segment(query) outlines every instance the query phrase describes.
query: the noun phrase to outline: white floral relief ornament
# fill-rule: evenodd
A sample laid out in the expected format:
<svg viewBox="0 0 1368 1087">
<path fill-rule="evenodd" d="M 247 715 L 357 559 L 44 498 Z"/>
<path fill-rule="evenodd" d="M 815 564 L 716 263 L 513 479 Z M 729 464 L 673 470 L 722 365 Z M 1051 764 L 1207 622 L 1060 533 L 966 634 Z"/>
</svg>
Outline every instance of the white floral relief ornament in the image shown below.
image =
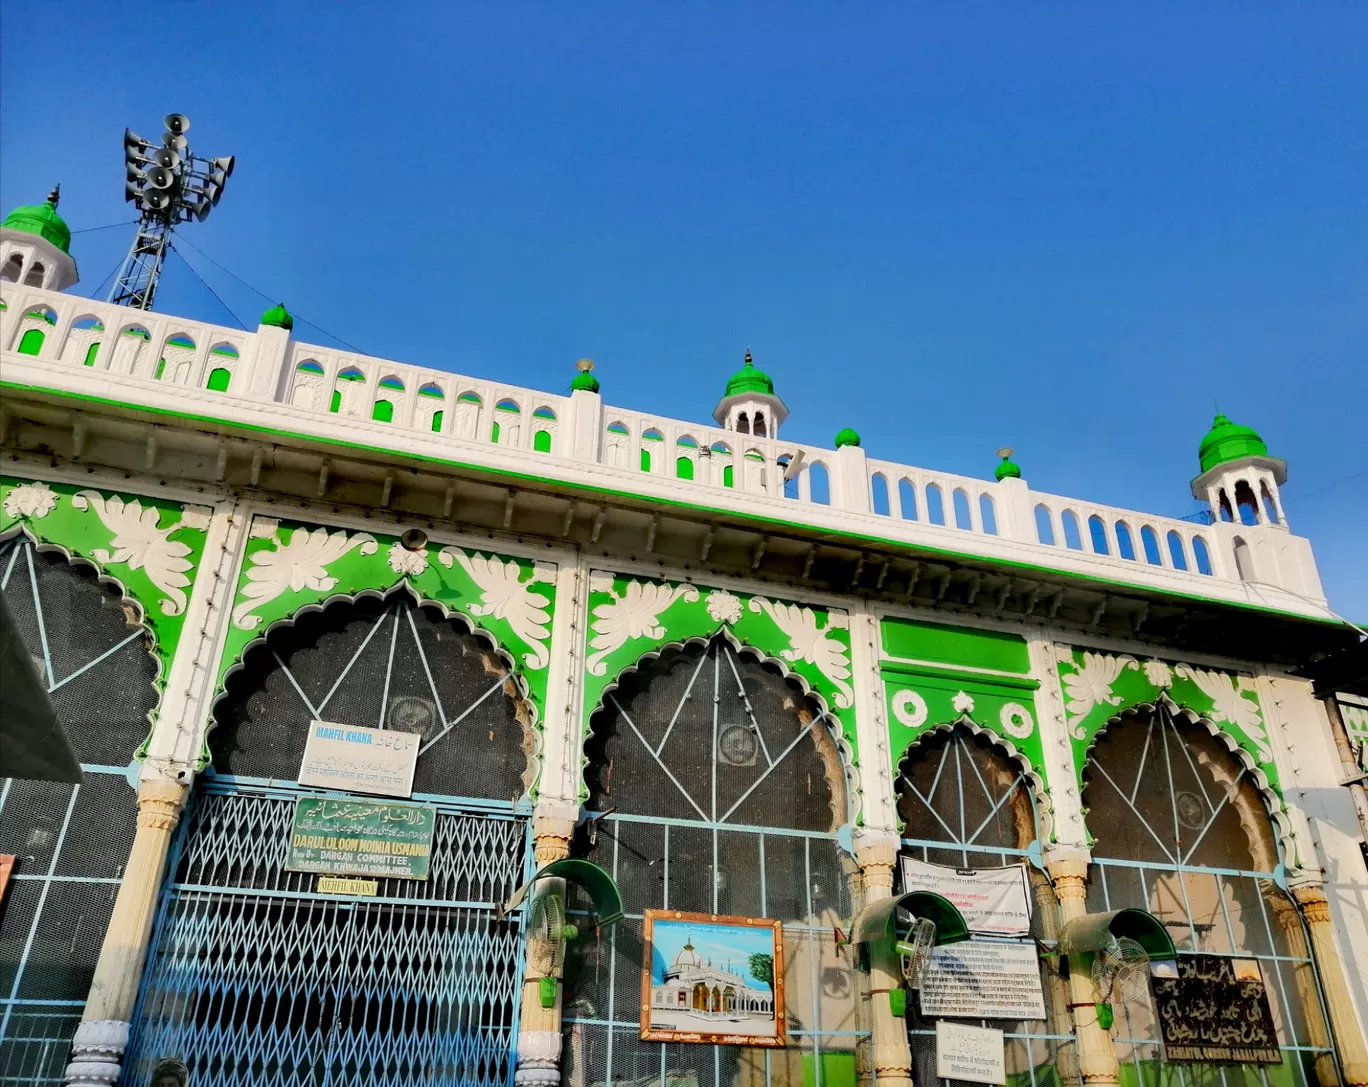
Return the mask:
<svg viewBox="0 0 1368 1087">
<path fill-rule="evenodd" d="M 167 596 L 159 602 L 163 613 L 169 616 L 182 614 L 186 604 L 185 588 L 191 583 L 187 573 L 193 565 L 187 557 L 193 549 L 185 543 L 168 539 L 170 534 L 183 526 L 180 520 L 164 528 L 159 527 L 161 512 L 155 505 L 144 509 L 137 499 L 125 500 L 119 495 L 106 496 L 95 490 L 82 490 L 72 497 L 72 506 L 79 510 L 94 509 L 100 520 L 112 534 L 112 550 L 94 549 L 90 555 L 101 564 L 125 564 L 132 570 L 143 569 L 151 582 Z"/>
<path fill-rule="evenodd" d="M 275 599 L 287 590 L 298 592 L 304 589 L 326 592 L 338 585 L 338 579 L 328 574 L 326 567 L 359 546 L 362 555 L 374 554 L 379 547 L 375 538 L 367 533 L 348 534 L 344 529 L 330 533 L 323 527 L 312 529 L 298 527 L 291 530 L 288 540 L 282 543 L 274 531 L 268 538 L 275 544 L 274 548 L 257 550 L 251 556 L 252 565 L 245 574 L 246 585 L 241 590 L 242 600 L 233 611 L 233 622 L 241 629 L 252 630 L 260 624 L 262 617 L 251 613 L 258 607 Z"/>
<path fill-rule="evenodd" d="M 849 708 L 854 702 L 851 685 L 847 682 L 851 675 L 847 646 L 828 635 L 832 629 L 848 628 L 848 614 L 833 612 L 829 614 L 826 630 L 817 628 L 817 615 L 811 608 L 771 601 L 762 597 L 754 597 L 749 603 L 750 611 L 766 613 L 789 639 L 791 648 L 780 651 L 780 656 L 791 663 L 803 661 L 813 664 L 836 689 L 833 700 L 838 708 Z"/>
<path fill-rule="evenodd" d="M 734 625 L 742 617 L 742 604 L 740 598 L 726 590 L 717 590 L 708 594 L 706 605 L 709 615 L 714 622 Z"/>
<path fill-rule="evenodd" d="M 905 689 L 897 692 L 892 699 L 893 716 L 903 725 L 910 728 L 918 728 L 926 723 L 929 713 L 925 698 L 915 690 Z"/>
<path fill-rule="evenodd" d="M 505 562 L 495 555 L 469 554 L 457 546 L 445 546 L 438 554 L 439 563 L 449 568 L 456 562 L 481 590 L 480 603 L 471 605 L 469 610 L 473 616 L 498 618 L 506 622 L 531 651 L 524 654 L 524 664 L 531 670 L 545 669 L 551 660 L 547 643 L 550 636 L 549 596 L 533 591 L 532 585 L 543 582 L 555 582 L 556 566 L 535 562 L 526 580 L 522 580 L 523 570 L 515 560 Z"/>
<path fill-rule="evenodd" d="M 8 516 L 16 518 L 37 519 L 47 516 L 56 506 L 59 496 L 44 482 L 31 482 L 15 486 L 6 493 L 3 504 L 4 511 Z"/>
<path fill-rule="evenodd" d="M 1216 723 L 1226 722 L 1240 729 L 1255 747 L 1255 756 L 1260 763 L 1272 762 L 1272 754 L 1263 725 L 1260 707 L 1257 703 L 1242 696 L 1239 679 L 1221 672 L 1196 668 L 1181 663 L 1174 666 L 1174 671 L 1178 676 L 1194 683 L 1214 704 L 1208 716 Z"/>
<path fill-rule="evenodd" d="M 665 632 L 658 617 L 679 598 L 693 603 L 699 599 L 699 591 L 693 586 L 632 580 L 627 585 L 623 596 L 619 597 L 613 591 L 611 581 L 607 590 L 614 598 L 594 608 L 591 630 L 594 635 L 589 644 L 596 652 L 586 660 L 586 669 L 591 675 L 602 676 L 606 670 L 606 658 L 631 639 L 642 638 L 661 639 Z"/>
<path fill-rule="evenodd" d="M 960 690 L 953 697 L 951 701 L 952 708 L 958 713 L 964 715 L 968 715 L 972 714 L 975 708 L 975 700 L 967 692 Z"/>
<path fill-rule="evenodd" d="M 1152 659 L 1144 662 L 1142 666 L 1144 674 L 1148 682 L 1153 686 L 1160 689 L 1169 689 L 1172 685 L 1172 674 L 1168 664 L 1162 660 Z"/>
<path fill-rule="evenodd" d="M 401 576 L 418 576 L 428 568 L 429 562 L 424 548 L 411 550 L 396 540 L 387 551 L 387 562 L 391 569 Z"/>
<path fill-rule="evenodd" d="M 1081 662 L 1075 662 L 1071 653 L 1066 650 L 1059 656 L 1059 663 L 1074 668 L 1073 672 L 1059 672 L 1066 702 L 1065 709 L 1067 716 L 1076 720 L 1083 718 L 1098 704 L 1119 705 L 1122 700 L 1120 696 L 1112 693 L 1111 688 L 1125 667 L 1138 667 L 1136 660 L 1128 656 L 1116 656 L 1086 651 Z M 1081 724 L 1073 729 L 1074 737 L 1081 740 L 1085 734 Z"/>
<path fill-rule="evenodd" d="M 1011 736 L 1017 739 L 1027 739 L 1034 730 L 1035 724 L 1030 710 L 1022 704 L 1010 702 L 1002 706 L 999 716 L 999 721 L 1004 730 Z"/>
</svg>

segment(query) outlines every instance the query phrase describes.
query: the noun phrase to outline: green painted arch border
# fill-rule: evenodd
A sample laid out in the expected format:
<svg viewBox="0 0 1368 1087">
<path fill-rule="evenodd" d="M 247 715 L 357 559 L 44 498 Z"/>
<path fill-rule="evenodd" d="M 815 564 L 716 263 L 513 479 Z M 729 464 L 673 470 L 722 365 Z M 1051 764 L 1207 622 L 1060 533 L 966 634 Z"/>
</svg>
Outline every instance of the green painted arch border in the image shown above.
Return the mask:
<svg viewBox="0 0 1368 1087">
<path fill-rule="evenodd" d="M 1247 771 L 1264 804 L 1266 814 L 1273 826 L 1274 836 L 1282 855 L 1280 860 L 1294 870 L 1301 867 L 1300 856 L 1286 801 L 1279 783 L 1265 774 L 1263 766 L 1238 736 L 1198 710 L 1169 698 L 1166 691 L 1161 691 L 1159 697 L 1147 702 L 1136 702 L 1114 711 L 1101 725 L 1091 732 L 1077 766 L 1079 801 L 1085 829 L 1090 847 L 1094 840 L 1088 822 L 1089 809 L 1083 802 L 1085 784 L 1083 776 L 1099 739 L 1111 728 L 1155 711 L 1161 702 L 1190 725 L 1200 725 L 1226 748 L 1243 771 Z"/>
<path fill-rule="evenodd" d="M 225 644 L 225 659 L 221 660 L 218 679 L 201 739 L 196 769 L 202 773 L 210 764 L 209 736 L 216 728 L 216 710 L 227 695 L 227 684 L 233 676 L 244 670 L 246 654 L 266 643 L 273 633 L 294 626 L 302 616 L 326 612 L 329 608 L 351 605 L 367 597 L 384 601 L 400 593 L 406 593 L 416 605 L 437 607 L 445 620 L 456 619 L 466 627 L 469 633 L 488 642 L 489 646 L 508 666 L 510 678 L 531 710 L 532 718 L 528 725 L 532 739 L 532 749 L 529 753 L 533 768 L 527 792 L 535 800 L 543 768 L 543 723 L 539 705 L 532 695 L 526 675 L 512 654 L 493 633 L 464 611 L 420 593 L 407 575 L 401 575 L 387 586 L 368 587 L 352 592 L 332 593 L 301 605 L 288 615 L 279 617 L 257 630 L 243 643 L 230 660 L 226 659 L 228 648 Z"/>
<path fill-rule="evenodd" d="M 738 652 L 752 652 L 761 663 L 775 665 L 785 680 L 795 680 L 804 696 L 813 700 L 819 708 L 819 720 L 827 727 L 837 751 L 847 782 L 847 801 L 846 822 L 857 826 L 863 819 L 863 790 L 857 748 L 854 742 L 854 721 L 852 709 L 848 734 L 846 723 L 831 706 L 828 698 L 801 672 L 795 669 L 772 648 L 737 637 L 726 623 L 720 623 L 711 629 L 654 643 L 597 685 L 593 701 L 586 697 L 580 740 L 579 796 L 582 803 L 590 796 L 584 773 L 590 761 L 586 751 L 594 717 L 604 709 L 607 697 L 618 689 L 625 678 L 639 670 L 644 663 L 658 659 L 663 653 L 696 644 L 705 647 L 720 635 Z M 830 727 L 833 721 L 839 728 Z"/>
<path fill-rule="evenodd" d="M 0 548 L 21 536 L 27 538 L 38 551 L 54 551 L 62 555 L 69 565 L 84 565 L 94 570 L 98 584 L 113 586 L 119 593 L 121 602 L 129 605 L 138 618 L 128 626 L 143 631 L 148 639 L 144 649 L 154 662 L 155 670 L 151 685 L 156 693 L 155 702 L 147 713 L 148 727 L 146 735 L 131 754 L 129 762 L 141 762 L 144 758 L 159 716 L 165 694 L 168 657 L 156 632 L 148 621 L 148 610 L 145 604 L 132 593 L 124 581 L 107 572 L 99 562 L 70 548 L 58 541 L 45 538 L 34 532 L 30 524 L 20 521 L 0 530 Z"/>
<path fill-rule="evenodd" d="M 955 719 L 921 727 L 893 759 L 893 783 L 894 809 L 896 813 L 898 796 L 897 783 L 901 776 L 900 767 L 916 747 L 933 734 L 953 732 L 955 727 L 964 726 L 974 735 L 988 735 L 993 746 L 1018 767 L 1029 791 L 1036 820 L 1036 840 L 1043 848 L 1045 843 L 1056 840 L 1053 800 L 1043 766 L 1038 769 L 1032 763 L 1028 753 L 993 726 L 981 724 L 966 713 Z M 899 820 L 899 833 L 903 831 L 903 822 Z"/>
</svg>

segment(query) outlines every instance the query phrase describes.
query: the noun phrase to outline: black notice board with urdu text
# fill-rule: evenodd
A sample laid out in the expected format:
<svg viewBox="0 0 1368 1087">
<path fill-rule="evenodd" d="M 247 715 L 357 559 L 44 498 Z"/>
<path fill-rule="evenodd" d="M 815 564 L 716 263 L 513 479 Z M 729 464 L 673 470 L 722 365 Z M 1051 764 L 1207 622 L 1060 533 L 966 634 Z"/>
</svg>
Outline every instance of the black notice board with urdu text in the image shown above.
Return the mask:
<svg viewBox="0 0 1368 1087">
<path fill-rule="evenodd" d="M 1164 1042 L 1164 1059 L 1173 1063 L 1204 1062 L 1281 1063 L 1282 1058 L 1260 965 L 1257 960 L 1199 954 L 1179 956 L 1176 961 L 1151 963 L 1151 982 Z"/>
</svg>

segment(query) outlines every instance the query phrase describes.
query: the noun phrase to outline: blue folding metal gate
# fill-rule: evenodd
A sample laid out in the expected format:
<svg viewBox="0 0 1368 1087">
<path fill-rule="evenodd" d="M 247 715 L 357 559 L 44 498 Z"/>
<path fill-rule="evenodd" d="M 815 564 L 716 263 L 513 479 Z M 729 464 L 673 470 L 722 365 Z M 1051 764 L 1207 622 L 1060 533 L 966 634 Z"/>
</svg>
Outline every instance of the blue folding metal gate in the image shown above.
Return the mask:
<svg viewBox="0 0 1368 1087">
<path fill-rule="evenodd" d="M 175 1056 L 190 1065 L 192 1082 L 227 1087 L 411 1087 L 452 1084 L 503 1087 L 512 1081 L 522 969 L 519 915 L 497 920 L 494 912 L 528 873 L 529 823 L 526 810 L 486 801 L 439 799 L 430 877 L 427 881 L 381 879 L 376 898 L 317 893 L 316 876 L 283 870 L 296 791 L 210 776 L 199 786 L 173 846 L 122 1083 L 146 1086 L 158 1060 Z"/>
</svg>

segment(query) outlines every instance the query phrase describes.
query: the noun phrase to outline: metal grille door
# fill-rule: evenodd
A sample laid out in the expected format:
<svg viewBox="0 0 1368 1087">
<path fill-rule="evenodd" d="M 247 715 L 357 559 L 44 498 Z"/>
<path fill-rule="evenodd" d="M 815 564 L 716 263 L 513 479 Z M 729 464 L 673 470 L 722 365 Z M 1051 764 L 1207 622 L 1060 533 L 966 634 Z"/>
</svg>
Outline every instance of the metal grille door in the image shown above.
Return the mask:
<svg viewBox="0 0 1368 1087">
<path fill-rule="evenodd" d="M 410 1085 L 503 1085 L 511 1082 L 522 966 L 517 916 L 496 922 L 494 908 L 514 891 L 525 874 L 529 822 L 523 815 L 482 809 L 478 804 L 439 804 L 429 881 L 380 879 L 377 897 L 355 898 L 316 893 L 314 875 L 284 871 L 295 792 L 226 786 L 212 781 L 200 791 L 180 833 L 158 922 L 122 1083 L 146 1085 L 158 1059 L 177 1056 L 189 1064 L 194 1082 L 226 1087 L 269 1084 L 273 1087 L 406 1087 Z"/>
</svg>

